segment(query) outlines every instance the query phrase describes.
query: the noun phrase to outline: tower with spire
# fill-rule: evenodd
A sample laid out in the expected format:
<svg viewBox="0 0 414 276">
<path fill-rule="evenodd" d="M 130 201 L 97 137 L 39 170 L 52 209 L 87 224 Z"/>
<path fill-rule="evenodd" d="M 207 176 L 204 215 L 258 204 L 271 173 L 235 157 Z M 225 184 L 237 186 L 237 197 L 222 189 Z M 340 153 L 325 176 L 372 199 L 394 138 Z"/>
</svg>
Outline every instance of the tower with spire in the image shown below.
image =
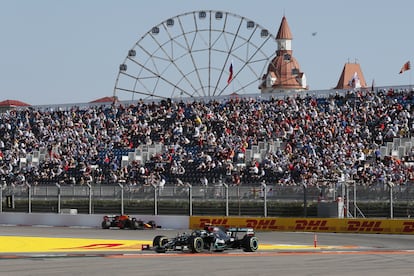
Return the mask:
<svg viewBox="0 0 414 276">
<path fill-rule="evenodd" d="M 301 72 L 299 64 L 292 54 L 292 36 L 286 17 L 283 16 L 276 38 L 277 46 L 276 57 L 274 57 L 268 67 L 267 72 L 263 75 L 261 83 L 259 87 L 262 93 L 273 93 L 291 91 L 308 90 L 305 73 Z"/>
<path fill-rule="evenodd" d="M 366 88 L 367 86 L 360 64 L 355 61 L 355 63 L 352 63 L 348 62 L 344 65 L 343 70 L 339 79 L 337 85 L 334 89 L 351 89 Z"/>
</svg>

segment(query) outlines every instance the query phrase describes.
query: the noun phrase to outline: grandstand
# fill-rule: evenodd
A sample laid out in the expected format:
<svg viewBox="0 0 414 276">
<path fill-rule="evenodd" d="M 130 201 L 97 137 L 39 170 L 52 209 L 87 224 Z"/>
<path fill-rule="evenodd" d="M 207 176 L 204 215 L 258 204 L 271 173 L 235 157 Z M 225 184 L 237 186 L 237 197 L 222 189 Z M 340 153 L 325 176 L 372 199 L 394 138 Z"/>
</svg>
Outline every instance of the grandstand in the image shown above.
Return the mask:
<svg viewBox="0 0 414 276">
<path fill-rule="evenodd" d="M 195 185 L 203 185 L 202 179 L 207 179 L 207 183 L 223 182 L 232 185 L 256 185 L 264 181 L 272 185 L 295 186 L 305 183 L 310 186 L 320 185 L 317 179 L 339 179 L 354 180 L 360 185 L 382 185 L 386 180 L 403 185 L 409 185 L 414 177 L 412 165 L 414 161 L 413 142 L 412 90 L 386 88 L 375 91 L 365 90 L 348 91 L 341 95 L 332 90 L 329 96 L 318 97 L 307 94 L 292 96 L 223 98 L 207 101 L 171 101 L 123 103 L 65 108 L 23 107 L 0 114 L 0 177 L 5 185 L 18 185 L 24 182 L 33 184 L 52 183 L 79 185 L 87 183 L 124 183 L 128 185 L 179 185 L 186 182 Z"/>
<path fill-rule="evenodd" d="M 399 185 L 408 185 L 414 180 L 413 93 L 411 86 L 370 88 L 355 86 L 350 89 L 315 91 L 307 90 L 306 80 L 299 67 L 289 68 L 288 80 L 295 71 L 296 90 L 283 90 L 287 85 L 277 73 L 278 65 L 269 71 L 269 86 L 265 93 L 241 94 L 256 84 L 263 76 L 253 76 L 254 80 L 242 85 L 247 78 L 235 69 L 228 81 L 224 70 L 235 53 L 228 49 L 219 60 L 227 60 L 216 71 L 217 82 L 203 83 L 198 67 L 190 72 L 197 73 L 201 91 L 190 92 L 196 87 L 176 89 L 182 84 L 166 81 L 164 88 L 172 87 L 176 97 L 161 97 L 156 90 L 145 91 L 141 95 L 152 96 L 146 99 L 108 102 L 106 98 L 88 103 L 47 106 L 23 106 L 0 113 L 0 178 L 4 186 L 49 184 L 72 185 L 118 183 L 134 186 L 179 186 L 188 183 L 194 186 L 220 183 L 256 186 L 262 183 L 283 187 L 319 187 L 322 179 L 344 181 L 355 181 L 358 185 L 369 186 L 383 185 L 390 181 Z M 136 93 L 141 92 L 123 86 L 123 77 L 135 88 L 141 84 L 145 88 L 159 88 L 160 75 L 158 69 L 143 70 L 139 65 L 153 62 L 138 63 L 135 59 L 151 56 L 139 55 L 132 48 L 120 68 L 115 90 Z M 257 39 L 274 42 L 266 29 L 253 27 L 259 25 L 238 15 L 210 11 L 216 17 L 207 17 L 205 11 L 178 16 L 206 24 L 211 29 L 211 22 L 217 24 L 217 40 L 222 38 L 223 28 L 232 28 L 222 16 L 246 22 L 244 32 L 259 32 Z M 279 60 L 292 61 L 290 35 L 277 36 Z M 134 76 L 132 66 L 138 66 L 138 72 L 155 73 L 155 78 Z M 161 37 L 162 28 L 155 27 L 148 34 L 152 40 Z M 250 66 L 254 63 L 253 55 L 240 60 L 252 75 Z M 174 20 L 170 19 L 163 23 L 173 32 Z M 157 85 L 151 86 L 140 82 L 141 78 L 154 81 Z M 259 60 L 268 63 L 267 51 L 254 51 L 265 54 Z M 202 40 L 200 51 L 211 51 Z M 242 34 L 234 30 L 227 33 L 236 37 Z M 191 84 L 187 75 L 180 71 L 180 75 Z M 138 50 L 142 48 L 143 38 L 136 45 Z M 190 56 L 196 51 L 187 48 Z M 274 55 L 274 47 L 268 51 Z M 191 28 L 197 24 L 187 24 Z M 162 80 L 168 80 L 164 74 Z"/>
</svg>

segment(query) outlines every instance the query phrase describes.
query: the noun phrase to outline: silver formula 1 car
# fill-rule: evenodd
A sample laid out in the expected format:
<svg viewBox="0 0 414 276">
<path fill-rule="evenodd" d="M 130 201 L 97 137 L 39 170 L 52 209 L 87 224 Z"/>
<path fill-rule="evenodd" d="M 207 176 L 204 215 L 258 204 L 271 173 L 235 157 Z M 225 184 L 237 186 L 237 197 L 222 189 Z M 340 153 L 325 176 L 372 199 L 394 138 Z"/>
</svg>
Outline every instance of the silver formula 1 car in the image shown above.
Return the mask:
<svg viewBox="0 0 414 276">
<path fill-rule="evenodd" d="M 221 227 L 207 225 L 203 230 L 196 230 L 191 233 L 181 233 L 172 239 L 161 235 L 157 236 L 153 239 L 153 249 L 159 253 L 164 253 L 168 251 L 188 251 L 194 253 L 199 253 L 205 251 L 221 252 L 225 250 L 234 249 L 242 249 L 246 252 L 255 252 L 258 248 L 259 242 L 252 228 L 231 228 L 225 229 Z"/>
</svg>

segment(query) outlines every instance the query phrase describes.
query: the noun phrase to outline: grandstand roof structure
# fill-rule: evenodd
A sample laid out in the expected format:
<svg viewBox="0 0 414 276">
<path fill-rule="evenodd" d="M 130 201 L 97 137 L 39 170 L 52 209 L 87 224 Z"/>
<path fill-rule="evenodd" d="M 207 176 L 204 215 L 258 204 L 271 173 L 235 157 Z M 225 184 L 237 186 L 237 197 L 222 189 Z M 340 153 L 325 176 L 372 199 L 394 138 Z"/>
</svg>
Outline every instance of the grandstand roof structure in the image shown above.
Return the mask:
<svg viewBox="0 0 414 276">
<path fill-rule="evenodd" d="M 105 96 L 107 97 L 103 97 L 90 102 L 91 103 L 111 103 L 119 101 L 117 100 L 119 99 L 115 96 Z"/>
<path fill-rule="evenodd" d="M 0 102 L 0 112 L 2 112 L 13 109 L 21 107 L 26 107 L 31 106 L 31 105 L 21 101 L 17 100 L 14 100 L 8 99 Z"/>
<path fill-rule="evenodd" d="M 0 107 L 16 107 L 29 106 L 31 105 L 24 102 L 18 100 L 14 100 L 8 99 L 0 102 Z"/>
</svg>

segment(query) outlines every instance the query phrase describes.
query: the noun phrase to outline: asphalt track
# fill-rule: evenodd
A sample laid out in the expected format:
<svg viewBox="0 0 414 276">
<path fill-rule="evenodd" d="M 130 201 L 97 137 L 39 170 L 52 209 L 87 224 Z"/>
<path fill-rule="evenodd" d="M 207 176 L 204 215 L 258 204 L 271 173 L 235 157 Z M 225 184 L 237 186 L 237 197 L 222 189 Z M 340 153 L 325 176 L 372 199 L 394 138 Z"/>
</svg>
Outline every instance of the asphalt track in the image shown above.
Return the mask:
<svg viewBox="0 0 414 276">
<path fill-rule="evenodd" d="M 127 230 L 111 229 L 32 226 L 12 226 L 2 225 L 0 229 L 0 275 L 121 275 L 125 274 L 144 275 L 309 275 L 370 275 L 414 275 L 414 235 L 343 234 L 327 233 L 308 233 L 262 232 L 257 233 L 260 242 L 259 251 L 252 253 L 240 251 L 228 251 L 221 253 L 206 253 L 198 254 L 176 253 L 157 254 L 151 251 L 141 251 L 142 244 L 150 244 L 154 236 L 160 234 L 172 237 L 179 232 L 186 232 L 190 230 Z"/>
</svg>

